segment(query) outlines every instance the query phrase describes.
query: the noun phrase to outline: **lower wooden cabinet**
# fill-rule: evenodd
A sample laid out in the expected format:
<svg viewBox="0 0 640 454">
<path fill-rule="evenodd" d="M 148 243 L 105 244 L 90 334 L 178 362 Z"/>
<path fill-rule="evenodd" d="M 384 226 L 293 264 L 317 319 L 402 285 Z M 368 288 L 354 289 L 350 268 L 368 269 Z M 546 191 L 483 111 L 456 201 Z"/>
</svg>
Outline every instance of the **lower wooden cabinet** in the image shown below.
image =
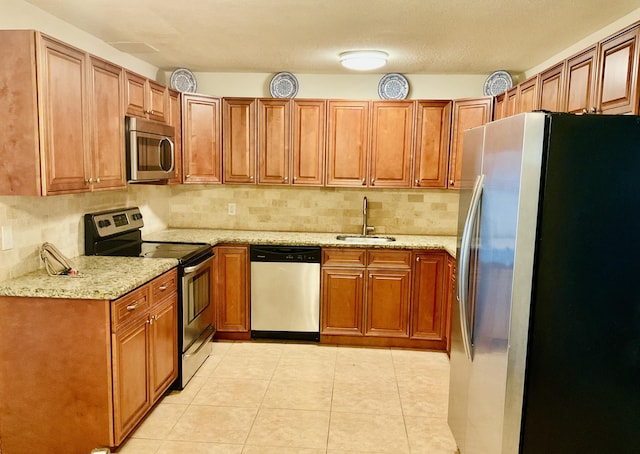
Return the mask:
<svg viewBox="0 0 640 454">
<path fill-rule="evenodd" d="M 359 345 L 413 347 L 446 350 L 449 336 L 449 287 L 447 261 L 449 255 L 443 251 L 418 251 L 373 249 L 323 248 L 321 304 L 321 342 Z"/>
<path fill-rule="evenodd" d="M 222 245 L 215 247 L 217 265 L 218 299 L 216 307 L 216 338 L 223 339 L 250 339 L 250 312 L 249 250 L 248 246 L 234 246 Z"/>
<path fill-rule="evenodd" d="M 2 451 L 7 453 L 52 452 L 53 447 L 69 452 L 88 453 L 94 448 L 119 446 L 177 377 L 177 271 L 173 269 L 115 301 L 48 298 L 0 297 L 0 419 Z M 26 328 L 33 334 L 24 336 Z"/>
</svg>

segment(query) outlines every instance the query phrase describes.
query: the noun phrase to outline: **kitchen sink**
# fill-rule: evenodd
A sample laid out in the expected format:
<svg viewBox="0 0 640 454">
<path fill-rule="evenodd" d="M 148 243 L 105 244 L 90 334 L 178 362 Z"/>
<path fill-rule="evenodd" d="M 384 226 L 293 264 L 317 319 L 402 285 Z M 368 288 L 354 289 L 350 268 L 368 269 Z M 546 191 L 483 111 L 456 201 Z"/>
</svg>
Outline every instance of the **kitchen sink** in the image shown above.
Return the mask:
<svg viewBox="0 0 640 454">
<path fill-rule="evenodd" d="M 395 237 L 385 236 L 377 236 L 369 235 L 365 236 L 361 235 L 338 235 L 336 238 L 337 240 L 342 241 L 349 243 L 372 244 L 382 244 L 395 241 Z"/>
</svg>

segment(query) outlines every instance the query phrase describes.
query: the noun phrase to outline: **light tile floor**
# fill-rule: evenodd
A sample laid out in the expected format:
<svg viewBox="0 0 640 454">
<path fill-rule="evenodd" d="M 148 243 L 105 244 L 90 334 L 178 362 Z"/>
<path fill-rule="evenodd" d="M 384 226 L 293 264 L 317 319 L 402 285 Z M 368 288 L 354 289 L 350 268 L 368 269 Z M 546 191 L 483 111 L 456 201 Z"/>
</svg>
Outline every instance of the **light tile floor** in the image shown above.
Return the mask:
<svg viewBox="0 0 640 454">
<path fill-rule="evenodd" d="M 446 454 L 456 453 L 455 443 L 446 421 L 448 393 L 449 362 L 446 354 L 413 350 L 364 348 L 300 343 L 255 341 L 251 342 L 213 342 L 211 355 L 182 392 L 173 391 L 165 396 L 117 452 L 123 454 L 210 454 L 214 453 L 273 454 L 405 453 Z"/>
</svg>

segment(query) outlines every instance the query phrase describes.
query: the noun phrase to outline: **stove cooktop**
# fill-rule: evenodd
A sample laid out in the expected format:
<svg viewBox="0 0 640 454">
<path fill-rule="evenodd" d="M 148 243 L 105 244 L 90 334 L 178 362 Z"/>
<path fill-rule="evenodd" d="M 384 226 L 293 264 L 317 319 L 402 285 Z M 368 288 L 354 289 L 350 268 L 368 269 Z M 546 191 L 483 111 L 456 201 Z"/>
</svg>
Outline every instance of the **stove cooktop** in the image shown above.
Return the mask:
<svg viewBox="0 0 640 454">
<path fill-rule="evenodd" d="M 140 251 L 139 256 L 149 258 L 174 258 L 184 262 L 188 261 L 202 254 L 208 253 L 211 248 L 210 245 L 202 243 L 179 243 L 157 242 L 142 242 L 140 245 Z"/>
</svg>

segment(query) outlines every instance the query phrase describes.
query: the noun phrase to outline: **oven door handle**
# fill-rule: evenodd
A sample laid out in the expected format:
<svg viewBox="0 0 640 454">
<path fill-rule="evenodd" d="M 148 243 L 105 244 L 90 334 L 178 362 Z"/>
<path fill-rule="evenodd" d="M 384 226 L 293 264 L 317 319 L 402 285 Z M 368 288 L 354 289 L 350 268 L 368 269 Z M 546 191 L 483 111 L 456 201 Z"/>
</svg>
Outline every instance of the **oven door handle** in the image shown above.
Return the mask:
<svg viewBox="0 0 640 454">
<path fill-rule="evenodd" d="M 204 261 L 196 265 L 185 267 L 183 271 L 185 276 L 189 274 L 191 274 L 195 273 L 201 269 L 202 268 L 206 266 L 215 258 L 215 254 L 214 254 Z"/>
</svg>

